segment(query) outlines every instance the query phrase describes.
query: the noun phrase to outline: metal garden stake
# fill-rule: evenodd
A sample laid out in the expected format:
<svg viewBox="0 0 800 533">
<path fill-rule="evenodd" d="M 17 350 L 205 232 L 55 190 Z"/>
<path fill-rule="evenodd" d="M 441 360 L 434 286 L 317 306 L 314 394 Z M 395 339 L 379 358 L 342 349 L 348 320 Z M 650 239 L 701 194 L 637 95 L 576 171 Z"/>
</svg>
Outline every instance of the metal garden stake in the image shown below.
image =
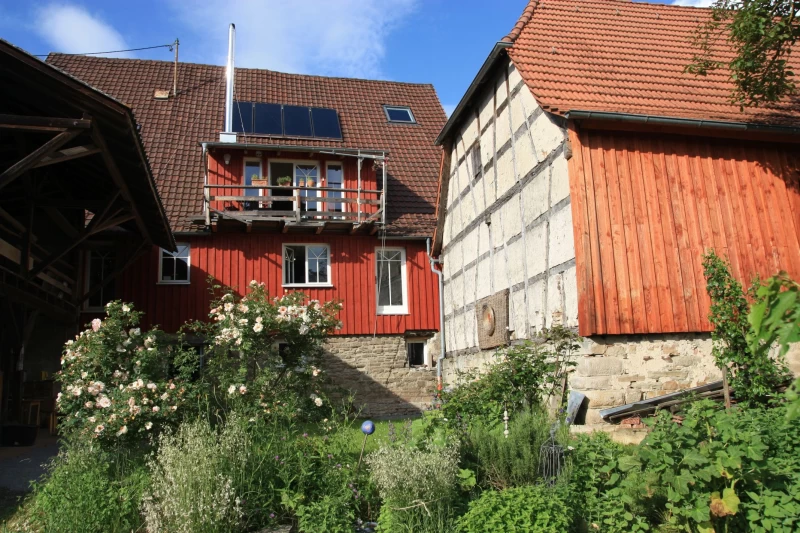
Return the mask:
<svg viewBox="0 0 800 533">
<path fill-rule="evenodd" d="M 375 429 L 375 426 L 373 422 L 369 420 L 365 420 L 361 426 L 361 431 L 365 434 L 358 463 L 356 470 L 356 474 L 358 472 L 363 456 L 368 436 L 374 433 Z"/>
</svg>

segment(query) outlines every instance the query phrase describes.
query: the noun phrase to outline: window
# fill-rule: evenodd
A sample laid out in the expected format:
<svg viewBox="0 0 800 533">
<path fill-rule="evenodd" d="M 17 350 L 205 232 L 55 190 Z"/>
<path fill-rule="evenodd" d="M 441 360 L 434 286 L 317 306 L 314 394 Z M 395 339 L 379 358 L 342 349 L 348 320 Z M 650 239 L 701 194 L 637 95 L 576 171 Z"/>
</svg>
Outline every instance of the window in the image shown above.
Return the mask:
<svg viewBox="0 0 800 533">
<path fill-rule="evenodd" d="M 341 164 L 337 163 L 338 164 L 328 164 L 326 173 L 327 179 L 327 188 L 334 189 L 342 189 L 344 184 L 343 181 L 343 168 Z M 325 209 L 326 211 L 337 212 L 344 212 L 344 203 L 327 203 Z M 343 191 L 327 191 L 327 196 L 331 198 L 343 198 Z"/>
<path fill-rule="evenodd" d="M 253 180 L 258 180 L 262 179 L 262 167 L 260 159 L 244 159 L 244 168 L 243 185 L 248 186 L 253 186 Z M 257 210 L 259 206 L 259 202 L 244 202 L 244 210 Z M 244 196 L 260 196 L 260 189 L 244 189 Z"/>
<path fill-rule="evenodd" d="M 190 281 L 190 245 L 186 243 L 178 243 L 176 252 L 170 252 L 161 248 L 160 255 L 159 278 L 161 284 L 188 284 Z"/>
<path fill-rule="evenodd" d="M 482 168 L 480 145 L 477 141 L 473 146 L 471 152 L 471 161 L 472 171 L 473 177 L 477 177 L 481 175 Z"/>
<path fill-rule="evenodd" d="M 318 167 L 314 164 L 295 164 L 295 186 L 302 187 L 318 187 Z M 317 202 L 302 202 L 301 210 L 308 211 L 317 211 Z M 318 192 L 313 190 L 303 190 L 299 192 L 301 196 L 309 198 L 316 197 Z"/>
<path fill-rule="evenodd" d="M 322 244 L 288 244 L 283 246 L 283 286 L 330 286 L 330 250 L 328 245 Z"/>
<path fill-rule="evenodd" d="M 388 122 L 405 123 L 409 123 L 411 124 L 416 123 L 414 116 L 409 107 L 405 106 L 392 106 L 384 105 L 384 109 Z"/>
<path fill-rule="evenodd" d="M 408 367 L 431 366 L 430 362 L 428 358 L 427 344 L 425 340 L 420 340 L 418 341 L 407 341 L 406 345 L 407 353 Z"/>
<path fill-rule="evenodd" d="M 114 299 L 116 296 L 115 284 L 109 280 L 114 268 L 116 260 L 115 253 L 109 250 L 103 251 L 90 251 L 88 257 L 86 276 L 86 286 L 87 292 L 91 294 L 86 303 L 86 310 L 103 310 L 106 303 Z"/>
<path fill-rule="evenodd" d="M 378 314 L 407 314 L 406 257 L 405 248 L 381 248 L 376 249 L 377 309 Z"/>
</svg>

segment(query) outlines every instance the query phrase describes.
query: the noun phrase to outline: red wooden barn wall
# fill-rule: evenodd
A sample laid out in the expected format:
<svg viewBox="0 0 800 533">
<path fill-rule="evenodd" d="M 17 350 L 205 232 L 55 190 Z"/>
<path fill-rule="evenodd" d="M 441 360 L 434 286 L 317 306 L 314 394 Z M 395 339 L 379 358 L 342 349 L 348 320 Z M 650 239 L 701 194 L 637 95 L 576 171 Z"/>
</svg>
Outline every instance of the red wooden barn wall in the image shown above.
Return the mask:
<svg viewBox="0 0 800 533">
<path fill-rule="evenodd" d="M 295 288 L 320 301 L 339 299 L 345 305 L 339 316 L 344 328 L 336 333 L 345 335 L 382 334 L 401 334 L 409 330 L 439 330 L 437 277 L 430 271 L 424 241 L 387 241 L 386 246 L 405 247 L 409 314 L 376 316 L 376 299 L 375 248 L 381 244 L 378 238 L 363 236 L 301 236 L 278 234 L 222 234 L 176 239 L 191 244 L 191 269 L 189 285 L 157 285 L 159 248 L 155 248 L 126 271 L 122 281 L 122 299 L 134 302 L 137 308 L 145 313 L 147 324 L 158 324 L 166 331 L 176 331 L 186 320 L 208 319 L 210 297 L 206 280 L 210 274 L 223 284 L 234 287 L 240 292 L 249 290 L 247 285 L 251 280 L 264 281 L 271 295 L 283 294 L 281 259 L 283 243 L 321 242 L 330 245 L 332 288 Z"/>
<path fill-rule="evenodd" d="M 328 154 L 310 154 L 306 152 L 287 152 L 263 151 L 259 158 L 253 150 L 225 150 L 218 148 L 208 154 L 208 183 L 212 185 L 238 185 L 243 184 L 244 171 L 243 166 L 245 159 L 261 159 L 263 179 L 267 179 L 269 160 L 292 161 L 314 163 L 318 164 L 320 177 L 326 179 L 327 163 L 340 163 L 343 167 L 343 188 L 348 189 L 358 189 L 358 171 L 356 158 L 347 156 L 340 157 Z M 377 179 L 382 179 L 382 175 L 378 176 L 371 159 L 365 159 L 362 165 L 361 176 L 361 188 L 365 190 L 378 190 Z M 244 195 L 244 189 L 226 188 L 224 189 L 212 189 L 211 195 L 220 195 L 233 196 Z M 212 208 L 222 210 L 228 206 L 238 205 L 238 202 L 212 202 Z M 363 204 L 362 213 L 369 215 L 377 211 L 378 206 Z M 378 200 L 380 196 L 376 193 L 362 193 L 362 200 Z M 230 163 L 226 165 L 223 160 L 225 152 L 231 155 Z M 353 212 L 356 208 L 356 204 L 346 204 L 346 209 Z M 344 198 L 355 198 L 356 194 L 352 192 L 346 192 Z M 327 181 L 316 186 L 327 187 Z"/>
<path fill-rule="evenodd" d="M 721 139 L 620 132 L 572 128 L 569 134 L 574 153 L 569 163 L 579 302 L 579 328 L 581 335 L 711 331 L 708 315 L 710 303 L 702 270 L 702 254 L 709 249 L 729 258 L 734 275 L 747 287 L 756 273 L 763 278 L 784 270 L 800 280 L 800 158 L 797 145 Z"/>
</svg>

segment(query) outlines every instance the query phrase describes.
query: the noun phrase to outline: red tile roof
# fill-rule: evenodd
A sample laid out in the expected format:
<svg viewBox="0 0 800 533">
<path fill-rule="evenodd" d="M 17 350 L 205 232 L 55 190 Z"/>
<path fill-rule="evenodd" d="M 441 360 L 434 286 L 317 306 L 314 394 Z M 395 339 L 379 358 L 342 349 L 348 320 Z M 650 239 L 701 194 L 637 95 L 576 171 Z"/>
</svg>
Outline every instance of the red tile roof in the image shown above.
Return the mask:
<svg viewBox="0 0 800 533">
<path fill-rule="evenodd" d="M 516 25 L 502 41 L 514 43 L 507 52 L 542 107 L 554 113 L 563 114 L 570 110 L 584 110 L 781 125 L 800 125 L 800 96 L 793 96 L 776 106 L 741 109 L 731 102 L 732 84 L 726 67 L 703 77 L 683 72 L 697 50 L 690 44 L 695 30 L 710 18 L 711 9 L 607 0 L 531 0 Z M 734 55 L 730 46 L 723 38 L 714 48 L 714 58 L 726 62 Z M 791 58 L 795 72 L 800 72 L 800 49 Z"/>
<path fill-rule="evenodd" d="M 398 236 L 430 236 L 435 226 L 435 203 L 441 150 L 433 142 L 447 119 L 432 85 L 286 74 L 267 70 L 237 68 L 234 95 L 240 100 L 335 108 L 339 113 L 344 141 L 304 140 L 247 136 L 252 143 L 367 149 L 384 149 L 389 150 L 387 212 L 387 234 Z M 149 160 L 174 231 L 191 231 L 189 217 L 202 213 L 202 188 L 204 177 L 199 143 L 205 141 L 216 142 L 224 125 L 224 67 L 183 63 L 179 64 L 178 98 L 166 101 L 154 100 L 154 89 L 170 89 L 173 85 L 173 63 L 162 61 L 117 59 L 51 54 L 47 62 L 126 103 L 132 108 L 139 124 Z M 384 114 L 382 104 L 410 105 L 418 125 L 388 124 Z"/>
</svg>

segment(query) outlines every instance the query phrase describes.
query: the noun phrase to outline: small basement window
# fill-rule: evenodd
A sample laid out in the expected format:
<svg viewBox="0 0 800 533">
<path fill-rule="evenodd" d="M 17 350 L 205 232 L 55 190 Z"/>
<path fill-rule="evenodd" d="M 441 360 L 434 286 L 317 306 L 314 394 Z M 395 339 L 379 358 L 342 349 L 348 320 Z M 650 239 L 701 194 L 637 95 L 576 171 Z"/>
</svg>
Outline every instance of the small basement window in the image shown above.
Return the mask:
<svg viewBox="0 0 800 533">
<path fill-rule="evenodd" d="M 406 345 L 407 353 L 407 358 L 409 367 L 421 367 L 425 366 L 430 367 L 430 362 L 428 358 L 427 348 L 427 344 L 425 340 L 421 340 L 417 341 L 407 341 Z"/>
<path fill-rule="evenodd" d="M 410 108 L 406 106 L 392 106 L 384 105 L 384 111 L 389 122 L 414 124 L 416 121 Z"/>
</svg>

